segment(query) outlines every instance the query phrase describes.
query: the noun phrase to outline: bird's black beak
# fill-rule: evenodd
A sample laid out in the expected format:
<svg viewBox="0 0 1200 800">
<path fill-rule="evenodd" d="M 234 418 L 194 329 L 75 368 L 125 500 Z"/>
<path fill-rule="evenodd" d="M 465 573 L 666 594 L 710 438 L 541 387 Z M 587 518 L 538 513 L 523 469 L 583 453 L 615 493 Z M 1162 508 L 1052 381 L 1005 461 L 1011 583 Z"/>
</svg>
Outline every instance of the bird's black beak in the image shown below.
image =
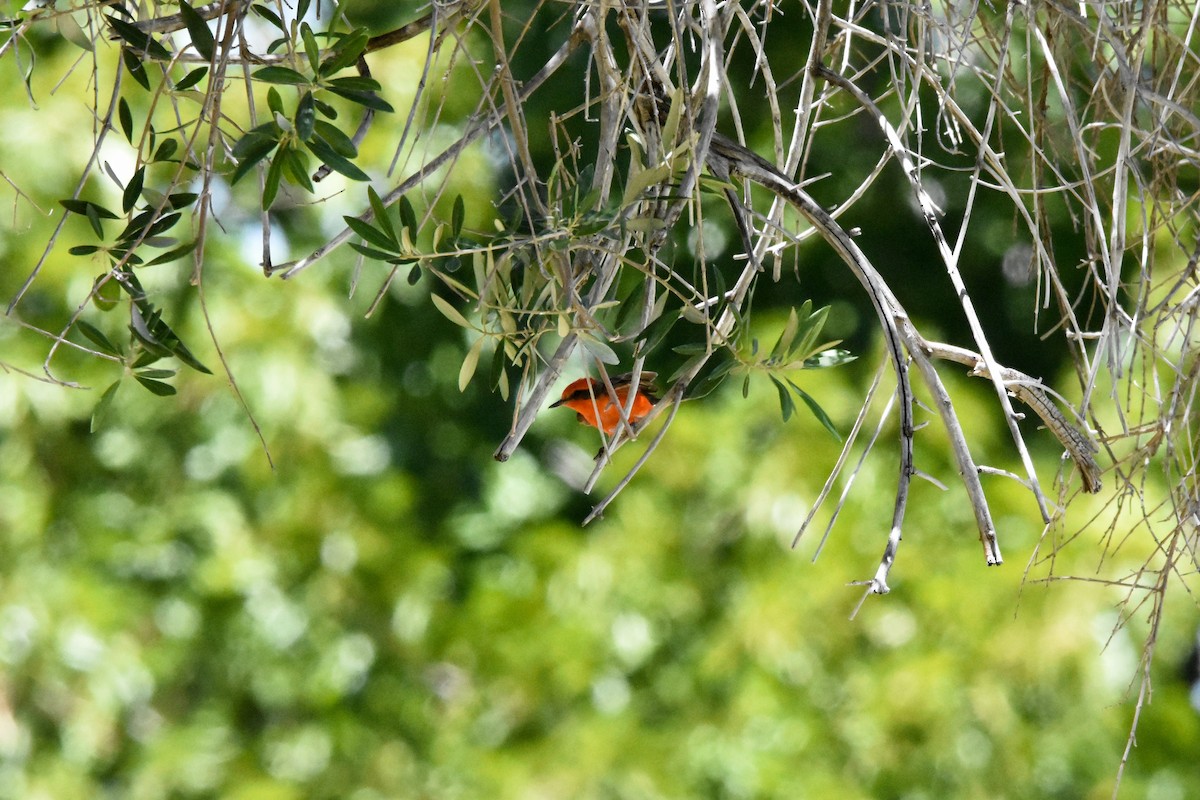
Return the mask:
<svg viewBox="0 0 1200 800">
<path fill-rule="evenodd" d="M 558 407 L 565 403 L 567 398 L 563 398 L 556 401 L 549 406 L 549 408 L 553 408 Z"/>
</svg>

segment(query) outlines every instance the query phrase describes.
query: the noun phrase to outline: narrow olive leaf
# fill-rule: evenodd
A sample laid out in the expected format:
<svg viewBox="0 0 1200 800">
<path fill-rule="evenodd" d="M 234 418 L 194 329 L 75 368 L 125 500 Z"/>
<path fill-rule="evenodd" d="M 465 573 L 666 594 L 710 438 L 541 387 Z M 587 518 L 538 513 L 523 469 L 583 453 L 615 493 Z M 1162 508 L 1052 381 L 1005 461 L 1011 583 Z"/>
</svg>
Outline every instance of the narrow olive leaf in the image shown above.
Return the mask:
<svg viewBox="0 0 1200 800">
<path fill-rule="evenodd" d="M 335 126 L 323 120 L 316 120 L 314 124 L 314 132 L 323 139 L 338 154 L 347 158 L 353 158 L 357 156 L 357 148 L 352 139 Z M 314 99 L 314 106 L 319 102 Z"/>
<path fill-rule="evenodd" d="M 380 90 L 381 86 L 379 82 L 372 78 L 361 76 L 348 76 L 350 77 L 335 78 L 328 81 L 326 85 L 330 88 L 335 88 L 349 91 L 364 92 L 376 92 Z"/>
<path fill-rule="evenodd" d="M 299 0 L 296 7 L 296 19 L 304 19 L 307 15 L 311 4 L 311 0 Z"/>
<path fill-rule="evenodd" d="M 352 32 L 344 35 L 331 49 L 325 60 L 319 68 L 319 74 L 323 77 L 334 74 L 355 64 L 365 50 L 369 40 L 369 34 L 365 28 L 359 28 Z"/>
<path fill-rule="evenodd" d="M 286 32 L 286 29 L 282 20 L 272 9 L 262 4 L 255 4 L 250 8 L 253 12 L 273 25 L 281 31 Z"/>
<path fill-rule="evenodd" d="M 367 186 L 367 192 L 372 212 L 378 225 L 387 234 L 391 241 L 398 244 L 398 240 L 391 216 L 388 212 L 385 205 L 373 186 Z"/>
<path fill-rule="evenodd" d="M 174 155 L 177 150 L 179 145 L 178 140 L 173 139 L 165 139 L 159 146 L 154 154 L 153 161 L 160 162 L 168 161 Z"/>
<path fill-rule="evenodd" d="M 275 65 L 262 68 L 252 74 L 252 78 L 268 83 L 291 85 L 302 85 L 309 84 L 310 80 L 300 73 L 289 68 Z"/>
<path fill-rule="evenodd" d="M 390 104 L 372 92 L 356 91 L 330 86 L 329 91 L 347 100 L 371 109 L 391 113 L 395 110 Z"/>
<path fill-rule="evenodd" d="M 110 16 L 105 17 L 117 36 L 138 51 L 143 52 L 149 57 L 156 60 L 169 61 L 172 57 L 169 51 L 160 43 L 133 23 Z"/>
<path fill-rule="evenodd" d="M 432 301 L 436 308 L 450 321 L 456 325 L 470 330 L 472 327 L 465 317 L 447 301 L 435 293 L 430 295 Z"/>
<path fill-rule="evenodd" d="M 159 361 L 166 356 L 146 351 L 141 354 L 131 366 L 131 369 L 137 370 Z"/>
<path fill-rule="evenodd" d="M 307 22 L 302 22 L 300 29 L 301 37 L 303 41 L 304 48 L 312 70 L 315 72 L 320 68 L 320 51 L 311 27 Z"/>
<path fill-rule="evenodd" d="M 359 244 L 351 241 L 348 246 L 365 257 L 380 261 L 391 262 L 395 259 L 395 254 L 391 252 L 386 252 Z"/>
<path fill-rule="evenodd" d="M 295 117 L 295 126 L 297 134 L 302 141 L 306 141 L 312 136 L 316 117 L 316 112 L 312 92 L 307 90 L 299 101 Z"/>
<path fill-rule="evenodd" d="M 268 106 L 273 116 L 284 116 L 284 108 L 281 93 L 273 86 L 268 88 L 267 98 Z M 266 125 L 272 125 L 272 123 L 266 123 Z M 259 126 L 256 131 L 263 126 Z"/>
<path fill-rule="evenodd" d="M 118 119 L 123 133 L 129 143 L 132 143 L 133 131 L 133 123 L 131 110 L 127 101 L 122 96 L 118 103 Z"/>
<path fill-rule="evenodd" d="M 137 83 L 147 90 L 151 89 L 148 75 L 143 64 L 133 49 L 127 47 L 122 49 L 122 60 L 126 68 Z"/>
<path fill-rule="evenodd" d="M 158 379 L 165 379 L 174 377 L 177 373 L 177 370 L 167 369 L 145 369 L 139 371 L 138 374 L 143 377 Z"/>
<path fill-rule="evenodd" d="M 342 218 L 351 230 L 365 241 L 377 247 L 395 253 L 399 248 L 399 243 L 384 232 L 372 226 L 368 223 L 357 217 L 347 215 Z"/>
<path fill-rule="evenodd" d="M 465 219 L 465 204 L 462 195 L 458 194 L 455 199 L 452 211 L 451 234 L 456 241 L 461 232 Z"/>
<path fill-rule="evenodd" d="M 122 207 L 124 212 L 128 213 L 133 208 L 140 196 L 143 187 L 145 171 L 145 165 L 137 169 L 123 190 L 122 201 Z"/>
<path fill-rule="evenodd" d="M 182 91 L 191 88 L 200 82 L 207 75 L 208 67 L 199 67 L 188 72 L 180 81 L 175 84 L 174 89 L 177 91 Z"/>
<path fill-rule="evenodd" d="M 118 380 L 113 383 L 105 390 L 93 411 L 90 422 L 90 432 L 94 433 L 102 427 L 109 416 L 120 381 Z"/>
<path fill-rule="evenodd" d="M 120 352 L 116 346 L 97 328 L 84 320 L 77 320 L 76 326 L 82 334 L 92 342 L 102 351 L 110 355 L 119 356 Z"/>
<path fill-rule="evenodd" d="M 786 386 L 773 375 L 768 375 L 778 392 L 781 412 L 783 421 L 787 422 L 793 414 L 795 410 L 795 406 Z"/>
<path fill-rule="evenodd" d="M 284 168 L 283 148 L 279 148 L 272 159 L 265 178 L 261 206 L 264 211 L 268 209 L 277 195 Z"/>
<path fill-rule="evenodd" d="M 421 275 L 421 269 L 418 264 L 411 269 L 407 277 L 407 281 L 409 285 L 415 285 L 419 282 Z"/>
<path fill-rule="evenodd" d="M 315 136 L 304 143 L 307 148 L 325 164 L 339 173 L 353 180 L 364 181 L 369 181 L 370 177 L 351 161 L 340 155 L 322 139 Z"/>
<path fill-rule="evenodd" d="M 85 214 L 88 220 L 97 236 L 103 238 L 104 234 L 99 214 L 95 205 L 89 204 L 85 209 Z"/>
<path fill-rule="evenodd" d="M 789 311 L 789 316 L 784 328 L 774 346 L 768 359 L 770 361 L 780 361 L 786 354 L 790 352 L 792 343 L 794 341 L 799 325 L 798 317 L 794 308 Z"/>
<path fill-rule="evenodd" d="M 194 251 L 197 245 L 197 241 L 193 241 L 183 244 L 160 255 L 147 262 L 146 266 L 153 266 L 174 261 Z"/>
<path fill-rule="evenodd" d="M 161 381 L 143 377 L 140 375 L 134 375 L 135 379 L 145 388 L 153 394 L 157 396 L 164 397 L 176 395 L 177 391 L 175 387 Z"/>
<path fill-rule="evenodd" d="M 190 36 L 193 46 L 201 57 L 212 62 L 215 50 L 215 41 L 212 33 L 207 23 L 186 0 L 179 0 L 180 13 Z"/>
<path fill-rule="evenodd" d="M 105 219 L 119 219 L 119 216 L 103 207 L 90 201 L 69 198 L 59 200 L 59 204 L 71 212 L 82 215 L 87 215 L 93 212 L 97 217 Z"/>
<path fill-rule="evenodd" d="M 805 403 L 813 414 L 821 423 L 838 441 L 842 441 L 842 436 L 838 431 L 830 418 L 817 402 L 807 393 L 789 379 L 787 382 L 796 393 Z"/>
<path fill-rule="evenodd" d="M 198 193 L 184 192 L 174 193 L 168 196 L 168 203 L 171 209 L 182 209 L 194 203 L 198 197 Z"/>
<path fill-rule="evenodd" d="M 409 237 L 411 241 L 416 241 L 419 231 L 415 211 L 411 203 L 406 196 L 402 196 L 398 203 L 399 214 L 401 222 L 408 231 Z"/>
<path fill-rule="evenodd" d="M 314 99 L 314 103 L 318 111 L 324 116 L 329 119 L 336 119 L 338 116 L 337 110 L 329 104 L 319 99 Z"/>
<path fill-rule="evenodd" d="M 463 392 L 470 382 L 476 371 L 484 343 L 487 339 L 481 335 L 472 345 L 467 354 L 461 366 L 458 381 L 459 392 Z"/>
<path fill-rule="evenodd" d="M 304 188 L 310 193 L 314 191 L 309 174 L 307 156 L 293 145 L 283 149 L 285 160 L 285 169 L 287 174 L 295 184 Z"/>
<path fill-rule="evenodd" d="M 68 249 L 69 254 L 77 256 L 90 255 L 104 248 L 96 245 L 77 245 Z"/>
<path fill-rule="evenodd" d="M 588 353 L 603 363 L 610 365 L 616 365 L 620 363 L 620 359 L 614 350 L 606 343 L 586 334 L 580 334 L 578 341 Z"/>
<path fill-rule="evenodd" d="M 249 137 L 245 137 L 234 147 L 235 155 L 241 158 L 229 181 L 230 185 L 234 185 L 242 178 L 257 164 L 274 150 L 277 144 L 276 140 L 258 137 L 248 142 Z M 240 148 L 241 154 L 237 153 Z M 241 146 L 246 143 L 245 147 Z"/>
</svg>

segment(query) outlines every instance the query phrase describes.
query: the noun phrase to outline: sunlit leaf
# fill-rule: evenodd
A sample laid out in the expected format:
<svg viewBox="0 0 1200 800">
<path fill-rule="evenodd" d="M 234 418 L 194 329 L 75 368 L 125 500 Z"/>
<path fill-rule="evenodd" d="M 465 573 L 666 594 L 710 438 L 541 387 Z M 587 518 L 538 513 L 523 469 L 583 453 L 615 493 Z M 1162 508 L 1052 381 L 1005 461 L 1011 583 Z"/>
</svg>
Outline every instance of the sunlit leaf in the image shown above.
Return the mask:
<svg viewBox="0 0 1200 800">
<path fill-rule="evenodd" d="M 447 301 L 438 294 L 434 293 L 430 296 L 435 307 L 451 322 L 460 327 L 470 329 L 472 327 L 465 317 Z"/>
</svg>

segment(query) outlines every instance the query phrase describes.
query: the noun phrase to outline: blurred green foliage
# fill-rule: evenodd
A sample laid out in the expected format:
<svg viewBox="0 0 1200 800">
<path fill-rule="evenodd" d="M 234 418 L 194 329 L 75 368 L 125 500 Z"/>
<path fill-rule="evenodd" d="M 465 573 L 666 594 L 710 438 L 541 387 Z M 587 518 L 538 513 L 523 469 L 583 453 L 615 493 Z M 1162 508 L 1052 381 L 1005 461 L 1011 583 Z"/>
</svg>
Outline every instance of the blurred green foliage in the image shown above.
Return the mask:
<svg viewBox="0 0 1200 800">
<path fill-rule="evenodd" d="M 1101 585 L 1025 582 L 1024 567 L 1042 536 L 1035 506 L 1021 487 L 1000 477 L 986 480 L 1008 563 L 988 570 L 936 425 L 918 436 L 918 465 L 952 488 L 917 483 L 890 596 L 870 599 L 855 620 L 847 620 L 882 548 L 892 507 L 894 434 L 869 459 L 816 564 L 817 527 L 793 550 L 791 540 L 837 456 L 839 444 L 806 412 L 782 425 L 773 386 L 757 377 L 745 401 L 734 384 L 682 408 L 670 436 L 602 521 L 578 527 L 593 501 L 576 490 L 597 442 L 566 413 L 547 413 L 507 465 L 489 459 L 512 409 L 478 382 L 460 395 L 456 375 L 468 342 L 427 303 L 429 287 L 396 281 L 371 319 L 362 316 L 383 273 L 346 252 L 289 283 L 263 280 L 254 263 L 255 219 L 221 208 L 226 235 L 210 240 L 203 280 L 208 321 L 191 302 L 187 269 L 141 273 L 156 302 L 177 312 L 171 323 L 216 375 L 180 374 L 175 398 L 157 398 L 125 380 L 93 434 L 91 417 L 101 391 L 123 375 L 120 366 L 65 347 L 53 367 L 85 389 L 66 389 L 39 380 L 48 339 L 7 316 L 0 320 L 0 362 L 0 395 L 0 798 L 430 798 L 521 797 L 620 798 L 1109 798 L 1131 722 L 1145 615 L 1118 627 L 1120 594 Z M 1194 629 L 1187 598 L 1165 615 L 1153 702 L 1144 712 L 1123 793 L 1162 800 L 1200 796 L 1200 725 L 1172 671 Z M 68 92 L 37 96 L 38 111 L 16 91 L 5 95 L 0 164 L 16 184 L 67 197 L 73 176 L 54 148 L 35 146 L 32 130 L 74 153 L 90 139 L 76 74 Z M 21 321 L 55 331 L 71 314 L 100 268 L 52 258 L 21 306 Z M 9 196 L 14 223 L 0 232 L 0 297 L 12 297 L 49 235 L 49 220 Z M 961 379 L 953 386 L 980 462 L 1014 467 L 987 388 Z M 802 385 L 846 431 L 878 355 L 803 378 Z M 342 199 L 282 208 L 274 220 L 283 245 L 301 254 L 341 219 Z M 1055 574 L 1091 572 L 1099 559 L 1082 502 L 1068 519 L 1084 536 L 1059 556 Z M 490 177 L 462 187 L 477 225 L 486 219 Z M 875 229 L 887 242 L 902 241 L 913 220 L 882 213 Z M 114 336 L 126 322 L 87 308 L 84 318 Z M 787 313 L 765 311 L 756 323 L 773 342 Z M 636 458 L 630 447 L 608 473 L 607 486 Z M 1057 453 L 1044 441 L 1043 475 L 1053 474 Z M 352 278 L 370 288 L 346 299 Z M 1146 553 L 1121 552 L 1134 570 Z"/>
</svg>

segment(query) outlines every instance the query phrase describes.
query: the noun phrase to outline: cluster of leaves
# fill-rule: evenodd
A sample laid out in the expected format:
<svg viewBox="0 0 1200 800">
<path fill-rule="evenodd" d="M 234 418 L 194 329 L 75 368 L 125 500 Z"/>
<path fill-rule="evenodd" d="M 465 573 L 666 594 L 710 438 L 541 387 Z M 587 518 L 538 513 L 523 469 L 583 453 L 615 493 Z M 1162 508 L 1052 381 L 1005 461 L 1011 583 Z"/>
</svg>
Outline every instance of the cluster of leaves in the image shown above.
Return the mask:
<svg viewBox="0 0 1200 800">
<path fill-rule="evenodd" d="M 175 387 L 164 381 L 175 376 L 177 370 L 154 366 L 163 359 L 173 357 L 188 367 L 208 375 L 212 371 L 198 359 L 163 318 L 162 311 L 150 301 L 138 278 L 132 271 L 118 268 L 98 278 L 93 295 L 98 306 L 111 309 L 117 305 L 116 299 L 108 299 L 114 287 L 127 295 L 130 301 L 130 346 L 125 349 L 118 347 L 98 328 L 84 320 L 77 320 L 75 327 L 103 353 L 121 361 L 126 367 L 121 376 L 106 389 L 93 412 L 91 426 L 93 431 L 100 427 L 112 404 L 120 383 L 129 374 L 145 389 L 158 396 L 170 396 L 176 393 Z"/>
<path fill-rule="evenodd" d="M 698 384 L 692 396 L 705 396 L 732 374 L 741 374 L 743 398 L 749 395 L 752 375 L 757 372 L 765 373 L 777 390 L 782 418 L 786 422 L 794 415 L 796 408 L 792 393 L 805 404 L 817 420 L 836 438 L 841 438 L 830 417 L 809 393 L 800 387 L 788 374 L 799 370 L 827 368 L 844 364 L 856 359 L 849 351 L 837 348 L 839 341 L 822 341 L 821 334 L 829 313 L 828 305 L 814 310 L 811 300 L 806 300 L 798 311 L 792 307 L 784 327 L 770 352 L 762 351 L 757 337 L 750 337 L 749 352 L 745 353 L 735 344 L 723 350 L 716 359 L 716 364 Z M 703 345 L 685 345 L 675 348 L 676 352 L 696 358 L 701 357 L 705 351 Z"/>
<path fill-rule="evenodd" d="M 267 99 L 272 120 L 250 129 L 234 146 L 232 152 L 238 163 L 230 178 L 230 184 L 236 183 L 267 157 L 273 154 L 266 175 L 262 201 L 264 211 L 274 201 L 282 178 L 312 193 L 313 188 L 305 149 L 330 168 L 353 180 L 367 181 L 370 177 L 352 162 L 359 155 L 354 141 L 329 121 L 338 118 L 337 110 L 318 96 L 324 91 L 362 106 L 369 111 L 393 111 L 392 106 L 377 95 L 380 83 L 367 76 L 333 77 L 339 72 L 359 62 L 369 40 L 367 30 L 360 28 L 348 33 L 332 32 L 323 35 L 337 40 L 322 56 L 315 34 L 307 23 L 301 23 L 300 33 L 311 74 L 305 74 L 287 66 L 273 65 L 258 69 L 251 77 L 265 83 L 296 86 L 301 95 L 291 116 L 286 113 L 282 97 L 273 85 L 268 92 Z"/>
</svg>

